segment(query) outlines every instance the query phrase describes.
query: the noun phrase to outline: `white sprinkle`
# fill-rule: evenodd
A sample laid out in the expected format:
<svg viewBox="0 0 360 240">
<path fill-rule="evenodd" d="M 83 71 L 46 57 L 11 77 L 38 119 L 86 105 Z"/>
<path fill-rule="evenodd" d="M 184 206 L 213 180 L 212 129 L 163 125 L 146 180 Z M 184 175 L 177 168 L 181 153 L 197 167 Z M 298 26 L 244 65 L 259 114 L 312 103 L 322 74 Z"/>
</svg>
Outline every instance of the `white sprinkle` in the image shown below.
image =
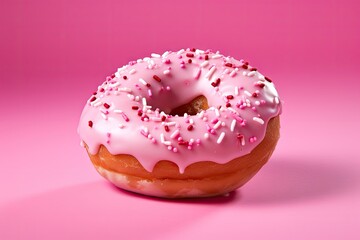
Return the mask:
<svg viewBox="0 0 360 240">
<path fill-rule="evenodd" d="M 229 110 L 235 113 L 236 113 L 238 112 L 234 109 L 230 107 L 228 107 L 227 110 Z"/>
<path fill-rule="evenodd" d="M 225 136 L 225 132 L 222 132 L 219 137 L 217 141 L 217 144 L 220 144 L 223 140 Z"/>
<path fill-rule="evenodd" d="M 213 126 L 213 130 L 214 129 L 220 128 L 218 127 L 220 126 L 222 122 L 220 121 L 219 121 Z"/>
<path fill-rule="evenodd" d="M 195 74 L 194 78 L 196 79 L 194 80 L 198 80 L 200 76 L 201 72 L 201 68 L 199 68 Z"/>
<path fill-rule="evenodd" d="M 141 59 L 137 59 L 137 63 L 140 63 L 144 61 Z"/>
<path fill-rule="evenodd" d="M 238 68 L 235 68 L 229 75 L 232 77 L 234 77 L 236 74 L 238 70 Z"/>
<path fill-rule="evenodd" d="M 274 100 L 276 104 L 279 104 L 280 102 L 278 97 L 274 97 Z"/>
<path fill-rule="evenodd" d="M 161 55 L 154 53 L 153 54 L 152 52 L 151 57 L 156 58 L 160 58 L 161 56 Z"/>
<path fill-rule="evenodd" d="M 165 142 L 161 142 L 165 145 L 170 146 L 171 144 L 171 142 L 169 141 L 163 141 Z"/>
<path fill-rule="evenodd" d="M 130 94 L 127 94 L 127 95 L 130 100 L 134 100 L 135 96 L 134 98 L 134 95 Z"/>
<path fill-rule="evenodd" d="M 206 67 L 209 63 L 209 61 L 205 61 L 201 63 L 200 66 L 201 67 Z"/>
<path fill-rule="evenodd" d="M 261 124 L 264 124 L 264 120 L 260 118 L 256 117 L 253 117 L 253 120 Z"/>
<path fill-rule="evenodd" d="M 131 75 L 135 73 L 136 71 L 137 70 L 133 69 L 129 71 L 130 76 Z"/>
<path fill-rule="evenodd" d="M 209 134 L 207 133 L 205 133 L 204 136 L 205 139 L 208 139 L 209 138 Z"/>
<path fill-rule="evenodd" d="M 164 134 L 162 132 L 160 135 L 160 139 L 162 143 L 165 141 Z"/>
<path fill-rule="evenodd" d="M 212 66 L 205 76 L 206 79 L 210 80 L 212 76 L 216 70 L 216 67 L 214 66 Z"/>
<path fill-rule="evenodd" d="M 103 113 L 101 113 L 101 115 L 106 121 L 108 119 L 107 115 L 106 115 Z"/>
<path fill-rule="evenodd" d="M 186 50 L 182 49 L 178 51 L 177 54 L 178 55 L 179 55 L 185 52 L 185 51 Z"/>
<path fill-rule="evenodd" d="M 220 117 L 220 113 L 218 109 L 216 107 L 215 109 L 215 113 L 217 117 Z"/>
<path fill-rule="evenodd" d="M 243 92 L 250 97 L 252 96 L 252 94 L 246 90 Z"/>
<path fill-rule="evenodd" d="M 170 70 L 166 69 L 168 70 L 164 70 L 163 73 L 163 74 L 167 75 L 170 74 Z"/>
<path fill-rule="evenodd" d="M 204 118 L 203 117 L 205 113 L 205 111 L 203 110 L 199 113 L 198 117 L 200 118 Z"/>
<path fill-rule="evenodd" d="M 119 88 L 118 90 L 121 92 L 126 92 L 130 93 L 133 91 L 129 88 L 123 87 L 125 88 Z"/>
<path fill-rule="evenodd" d="M 177 129 L 171 134 L 170 138 L 174 139 L 174 138 L 178 137 L 179 133 L 180 133 L 178 129 Z"/>
<path fill-rule="evenodd" d="M 125 127 L 125 125 L 121 124 L 119 124 L 119 128 L 121 128 L 121 129 Z"/>
<path fill-rule="evenodd" d="M 205 52 L 203 50 L 197 49 L 196 48 L 195 53 L 199 55 L 199 54 L 203 54 Z"/>
<path fill-rule="evenodd" d="M 139 95 L 138 97 L 137 95 L 135 98 L 135 102 L 136 100 L 138 102 L 140 99 Z"/>
<path fill-rule="evenodd" d="M 218 54 L 216 54 L 212 56 L 212 59 L 217 59 L 222 57 L 222 55 Z"/>
<path fill-rule="evenodd" d="M 168 126 L 172 126 L 176 125 L 176 122 L 168 122 L 164 124 Z"/>
<path fill-rule="evenodd" d="M 244 70 L 242 74 L 244 75 L 242 76 L 245 76 L 247 75 L 247 72 L 245 71 Z"/>
<path fill-rule="evenodd" d="M 148 84 L 144 79 L 140 78 L 139 79 L 140 84 L 141 83 L 145 86 Z"/>
<path fill-rule="evenodd" d="M 260 101 L 256 100 L 258 101 L 255 101 L 255 105 L 259 106 L 260 105 Z"/>
<path fill-rule="evenodd" d="M 188 118 L 188 114 L 186 113 L 185 112 L 183 117 L 186 118 L 184 119 Z"/>
<path fill-rule="evenodd" d="M 150 98 L 152 96 L 152 92 L 151 89 L 148 89 L 148 94 Z"/>
<path fill-rule="evenodd" d="M 150 117 L 151 120 L 155 122 L 160 122 L 163 120 L 161 118 L 157 117 Z"/>
<path fill-rule="evenodd" d="M 254 76 L 256 73 L 256 71 L 251 71 L 249 72 L 248 72 L 247 76 L 250 77 Z"/>
<path fill-rule="evenodd" d="M 234 91 L 235 95 L 238 96 L 239 94 L 239 90 L 237 86 L 235 86 Z"/>
<path fill-rule="evenodd" d="M 102 105 L 102 102 L 100 101 L 97 102 L 93 104 L 94 107 L 98 107 L 98 106 Z"/>
<path fill-rule="evenodd" d="M 222 75 L 224 75 L 228 73 L 229 73 L 230 70 L 227 68 L 223 71 Z"/>
<path fill-rule="evenodd" d="M 142 98 L 142 102 L 143 106 L 147 106 L 146 98 Z"/>
<path fill-rule="evenodd" d="M 189 119 L 189 123 L 193 125 L 194 124 L 194 120 L 193 119 Z"/>
<path fill-rule="evenodd" d="M 164 58 L 168 56 L 170 52 L 168 51 L 167 51 L 163 53 L 162 56 Z"/>
<path fill-rule="evenodd" d="M 122 113 L 123 111 L 119 109 L 114 109 L 113 112 L 116 113 Z"/>
<path fill-rule="evenodd" d="M 116 88 L 114 87 L 120 86 L 120 82 L 116 82 L 110 85 L 110 87 Z"/>
<path fill-rule="evenodd" d="M 231 124 L 230 128 L 231 132 L 233 132 L 235 128 L 236 124 L 236 120 L 234 119 Z"/>
</svg>

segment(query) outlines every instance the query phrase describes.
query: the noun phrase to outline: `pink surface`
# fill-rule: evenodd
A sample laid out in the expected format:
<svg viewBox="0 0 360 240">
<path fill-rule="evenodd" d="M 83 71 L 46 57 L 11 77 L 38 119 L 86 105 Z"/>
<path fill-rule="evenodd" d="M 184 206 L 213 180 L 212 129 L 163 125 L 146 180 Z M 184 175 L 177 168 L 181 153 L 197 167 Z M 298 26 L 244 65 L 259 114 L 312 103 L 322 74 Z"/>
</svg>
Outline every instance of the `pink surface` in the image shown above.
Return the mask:
<svg viewBox="0 0 360 240">
<path fill-rule="evenodd" d="M 355 1 L 219 1 L 138 2 L 134 1 L 9 1 L 0 2 L 1 45 L 0 70 L 0 106 L 2 111 L 0 121 L 1 168 L 0 173 L 0 239 L 75 239 L 81 237 L 94 240 L 102 237 L 131 239 L 217 239 L 222 238 L 265 239 L 360 239 L 360 157 L 358 142 L 360 114 L 359 109 L 360 19 L 358 15 L 359 3 Z M 280 95 L 285 102 L 282 117 L 282 137 L 272 159 L 251 182 L 228 197 L 199 200 L 170 201 L 141 197 L 114 188 L 96 173 L 80 145 L 76 129 L 82 108 L 88 97 L 106 76 L 127 62 L 151 54 L 185 47 L 210 48 L 235 57 L 247 59 L 263 73 L 274 79 Z"/>
</svg>

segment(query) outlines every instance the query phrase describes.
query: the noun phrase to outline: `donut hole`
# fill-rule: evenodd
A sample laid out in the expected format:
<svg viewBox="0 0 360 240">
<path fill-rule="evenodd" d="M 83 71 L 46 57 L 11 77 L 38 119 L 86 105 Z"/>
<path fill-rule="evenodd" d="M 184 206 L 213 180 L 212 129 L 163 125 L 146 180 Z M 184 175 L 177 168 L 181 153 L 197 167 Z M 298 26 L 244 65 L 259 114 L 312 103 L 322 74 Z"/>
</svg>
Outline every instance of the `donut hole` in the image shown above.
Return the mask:
<svg viewBox="0 0 360 240">
<path fill-rule="evenodd" d="M 195 98 L 189 102 L 175 108 L 170 111 L 170 115 L 175 116 L 175 115 L 182 116 L 186 113 L 189 115 L 195 115 L 200 112 L 209 108 L 207 98 L 204 96 L 202 95 Z"/>
</svg>

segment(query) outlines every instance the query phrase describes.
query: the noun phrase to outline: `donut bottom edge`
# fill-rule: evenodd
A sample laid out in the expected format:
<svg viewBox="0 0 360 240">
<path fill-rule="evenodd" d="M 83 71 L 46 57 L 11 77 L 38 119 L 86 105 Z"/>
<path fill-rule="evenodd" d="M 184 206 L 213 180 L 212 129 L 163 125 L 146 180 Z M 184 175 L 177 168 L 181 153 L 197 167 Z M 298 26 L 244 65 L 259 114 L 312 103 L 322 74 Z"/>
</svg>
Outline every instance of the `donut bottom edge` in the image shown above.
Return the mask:
<svg viewBox="0 0 360 240">
<path fill-rule="evenodd" d="M 193 163 L 186 168 L 184 173 L 179 173 L 177 165 L 170 161 L 163 160 L 158 162 L 155 166 L 152 172 L 146 171 L 135 157 L 125 154 L 114 155 L 110 154 L 104 146 L 101 146 L 99 152 L 94 155 L 88 154 L 94 166 L 98 173 L 119 188 L 129 191 L 145 195 L 164 198 L 180 198 L 209 197 L 221 195 L 231 192 L 242 186 L 250 180 L 261 169 L 271 156 L 275 148 L 280 135 L 280 123 L 279 116 L 271 119 L 268 124 L 265 136 L 261 143 L 249 154 L 236 158 L 225 164 L 220 164 L 208 161 Z"/>
</svg>

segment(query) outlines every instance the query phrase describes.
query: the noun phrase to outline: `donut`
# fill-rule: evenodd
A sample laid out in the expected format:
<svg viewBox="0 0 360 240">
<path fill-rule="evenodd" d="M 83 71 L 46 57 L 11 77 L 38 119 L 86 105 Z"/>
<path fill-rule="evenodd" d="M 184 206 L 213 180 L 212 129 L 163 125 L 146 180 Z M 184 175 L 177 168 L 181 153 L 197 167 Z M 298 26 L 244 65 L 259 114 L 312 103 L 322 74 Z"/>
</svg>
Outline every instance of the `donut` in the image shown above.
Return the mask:
<svg viewBox="0 0 360 240">
<path fill-rule="evenodd" d="M 280 136 L 281 101 L 271 79 L 263 75 L 246 61 L 223 55 L 218 51 L 194 49 L 189 48 L 178 51 L 167 51 L 163 54 L 153 54 L 149 57 L 132 61 L 120 68 L 103 82 L 88 100 L 81 115 L 78 130 L 81 140 L 81 144 L 86 150 L 97 172 L 119 188 L 133 192 L 156 197 L 171 198 L 207 197 L 228 193 L 240 187 L 250 180 L 270 158 Z"/>
</svg>

